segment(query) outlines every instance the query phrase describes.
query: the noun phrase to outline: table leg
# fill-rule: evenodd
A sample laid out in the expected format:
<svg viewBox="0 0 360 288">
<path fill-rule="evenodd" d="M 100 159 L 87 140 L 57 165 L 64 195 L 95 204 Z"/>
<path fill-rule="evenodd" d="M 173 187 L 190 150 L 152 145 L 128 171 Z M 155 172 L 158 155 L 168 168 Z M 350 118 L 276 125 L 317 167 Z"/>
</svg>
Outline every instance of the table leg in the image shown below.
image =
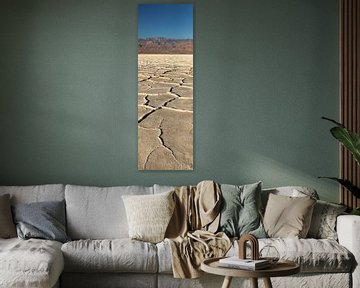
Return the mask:
<svg viewBox="0 0 360 288">
<path fill-rule="evenodd" d="M 258 288 L 258 279 L 256 278 L 251 278 L 252 286 L 254 288 Z"/>
<path fill-rule="evenodd" d="M 270 278 L 266 277 L 267 278 L 263 278 L 265 286 L 265 288 L 273 288 Z"/>
<path fill-rule="evenodd" d="M 232 277 L 230 276 L 225 276 L 222 286 L 222 288 L 230 288 L 231 280 L 232 282 Z"/>
</svg>

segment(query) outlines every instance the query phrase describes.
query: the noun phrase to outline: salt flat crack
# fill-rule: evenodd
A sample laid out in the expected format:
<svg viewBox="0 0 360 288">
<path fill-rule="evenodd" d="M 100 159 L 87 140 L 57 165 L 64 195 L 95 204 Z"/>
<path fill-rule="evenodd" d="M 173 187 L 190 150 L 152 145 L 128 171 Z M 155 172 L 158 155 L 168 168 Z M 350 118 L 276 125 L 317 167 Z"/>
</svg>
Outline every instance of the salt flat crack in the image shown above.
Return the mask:
<svg viewBox="0 0 360 288">
<path fill-rule="evenodd" d="M 157 107 L 159 108 L 156 108 L 151 111 L 150 111 L 142 116 L 139 120 L 138 118 L 138 123 L 140 123 L 148 117 L 153 113 L 158 110 L 162 108 L 161 107 Z"/>
<path fill-rule="evenodd" d="M 173 91 L 173 89 L 176 87 L 171 87 L 170 91 L 168 92 L 174 94 L 175 95 L 179 98 L 182 96 L 178 94 Z"/>
<path fill-rule="evenodd" d="M 148 98 L 149 95 L 147 95 L 143 98 L 147 101 L 142 105 L 146 106 L 150 106 L 153 107 L 150 105 L 148 105 L 150 101 Z"/>
<path fill-rule="evenodd" d="M 162 106 L 165 108 L 166 107 L 167 109 L 167 104 L 168 104 L 179 98 L 179 96 L 174 93 L 170 92 L 168 92 L 174 94 L 175 96 L 175 97 L 165 102 Z"/>
<path fill-rule="evenodd" d="M 138 83 L 147 81 L 151 79 L 153 77 L 151 76 L 150 76 L 145 79 L 139 80 Z"/>
<path fill-rule="evenodd" d="M 158 137 L 163 147 L 171 153 L 176 162 L 180 165 L 182 164 L 177 160 L 177 159 L 173 151 L 170 147 L 165 144 L 163 137 L 163 133 L 164 133 L 162 128 L 162 124 L 164 120 L 165 119 L 162 119 L 159 125 L 159 127 L 160 133 Z"/>
<path fill-rule="evenodd" d="M 145 168 L 147 163 L 148 163 L 150 156 L 160 147 L 157 147 L 151 151 L 147 156 L 145 160 L 145 162 L 143 166 Z"/>
</svg>

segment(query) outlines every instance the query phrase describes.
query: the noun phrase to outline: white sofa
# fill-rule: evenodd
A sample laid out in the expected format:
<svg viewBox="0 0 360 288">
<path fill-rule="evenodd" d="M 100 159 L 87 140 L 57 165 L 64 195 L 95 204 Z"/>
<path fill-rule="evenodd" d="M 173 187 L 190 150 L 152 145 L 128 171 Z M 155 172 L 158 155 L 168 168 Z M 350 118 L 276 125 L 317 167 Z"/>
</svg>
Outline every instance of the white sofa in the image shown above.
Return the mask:
<svg viewBox="0 0 360 288">
<path fill-rule="evenodd" d="M 21 287 L 107 287 L 137 287 L 221 287 L 222 277 L 207 274 L 198 279 L 174 279 L 172 275 L 170 247 L 164 242 L 153 244 L 128 239 L 128 228 L 122 195 L 132 194 L 137 195 L 158 193 L 167 191 L 173 187 L 155 185 L 151 187 L 136 186 L 110 187 L 106 188 L 57 184 L 53 185 L 25 186 L 0 186 L 0 195 L 10 194 L 12 203 L 26 203 L 44 201 L 59 201 L 65 199 L 66 207 L 67 232 L 72 241 L 63 244 L 55 241 L 33 239 L 29 240 L 11 239 L 0 239 L 0 288 Z M 338 241 L 323 239 L 260 239 L 260 246 L 270 244 L 276 247 L 282 257 L 296 261 L 301 264 L 301 273 L 294 276 L 273 278 L 273 287 L 355 287 L 360 287 L 360 271 L 357 264 L 360 260 L 360 216 L 342 215 L 337 218 Z M 241 283 L 246 287 L 251 283 L 243 279 L 234 279 L 233 287 Z M 235 242 L 228 255 L 237 254 L 237 243 Z M 277 189 L 286 196 L 292 190 L 289 188 Z M 269 189 L 262 192 L 268 193 Z M 259 281 L 261 287 L 263 281 Z"/>
</svg>

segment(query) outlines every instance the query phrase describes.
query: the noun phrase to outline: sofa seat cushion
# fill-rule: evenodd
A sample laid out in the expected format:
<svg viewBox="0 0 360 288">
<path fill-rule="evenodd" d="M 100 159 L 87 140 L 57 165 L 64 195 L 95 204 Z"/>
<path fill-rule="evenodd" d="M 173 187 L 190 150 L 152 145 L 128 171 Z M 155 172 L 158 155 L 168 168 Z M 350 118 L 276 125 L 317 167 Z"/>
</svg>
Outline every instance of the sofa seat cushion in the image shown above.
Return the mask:
<svg viewBox="0 0 360 288">
<path fill-rule="evenodd" d="M 259 248 L 260 250 L 266 245 L 274 246 L 280 254 L 280 258 L 294 261 L 300 265 L 302 273 L 321 273 L 334 272 L 338 273 L 343 272 L 350 272 L 354 264 L 353 255 L 344 247 L 334 240 L 326 239 L 317 239 L 277 238 L 268 238 L 266 239 L 259 239 Z M 167 241 L 165 241 L 157 244 L 159 264 L 159 273 L 167 274 L 172 273 L 171 256 L 171 249 Z M 227 256 L 233 256 L 238 255 L 238 243 L 236 240 L 227 254 Z"/>
<path fill-rule="evenodd" d="M 156 273 L 158 267 L 156 246 L 153 244 L 124 238 L 122 239 L 86 240 L 80 240 L 68 242 L 63 245 L 61 249 L 63 253 L 65 262 L 65 272 L 122 272 L 145 273 Z"/>
<path fill-rule="evenodd" d="M 336 241 L 328 239 L 317 239 L 309 238 L 305 239 L 293 238 L 268 238 L 259 240 L 259 247 L 260 251 L 266 245 L 275 247 L 278 252 L 281 259 L 285 259 L 296 262 L 300 265 L 302 273 L 310 272 L 314 273 L 318 272 L 322 273 L 333 272 L 350 272 L 354 264 L 354 259 L 352 254 L 343 246 L 342 246 Z M 238 249 L 237 242 L 233 247 L 227 254 L 232 256 L 237 253 Z"/>
<path fill-rule="evenodd" d="M 61 243 L 54 241 L 35 239 L 24 240 L 16 238 L 9 239 L 0 239 L 0 287 L 50 287 L 54 286 L 63 270 L 64 264 L 64 260 L 61 251 Z"/>
</svg>

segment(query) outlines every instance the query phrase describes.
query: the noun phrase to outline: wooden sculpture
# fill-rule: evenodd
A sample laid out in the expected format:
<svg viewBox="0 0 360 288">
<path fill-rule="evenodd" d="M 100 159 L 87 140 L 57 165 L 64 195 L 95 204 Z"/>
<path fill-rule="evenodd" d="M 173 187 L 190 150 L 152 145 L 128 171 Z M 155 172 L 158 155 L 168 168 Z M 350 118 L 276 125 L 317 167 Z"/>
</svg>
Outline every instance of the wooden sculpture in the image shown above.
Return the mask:
<svg viewBox="0 0 360 288">
<path fill-rule="evenodd" d="M 258 260 L 259 258 L 259 245 L 258 240 L 254 235 L 250 234 L 246 234 L 242 236 L 241 236 L 238 242 L 239 246 L 239 258 L 242 259 L 246 259 L 246 243 L 248 242 L 250 243 L 251 253 L 251 259 L 254 260 Z"/>
</svg>

